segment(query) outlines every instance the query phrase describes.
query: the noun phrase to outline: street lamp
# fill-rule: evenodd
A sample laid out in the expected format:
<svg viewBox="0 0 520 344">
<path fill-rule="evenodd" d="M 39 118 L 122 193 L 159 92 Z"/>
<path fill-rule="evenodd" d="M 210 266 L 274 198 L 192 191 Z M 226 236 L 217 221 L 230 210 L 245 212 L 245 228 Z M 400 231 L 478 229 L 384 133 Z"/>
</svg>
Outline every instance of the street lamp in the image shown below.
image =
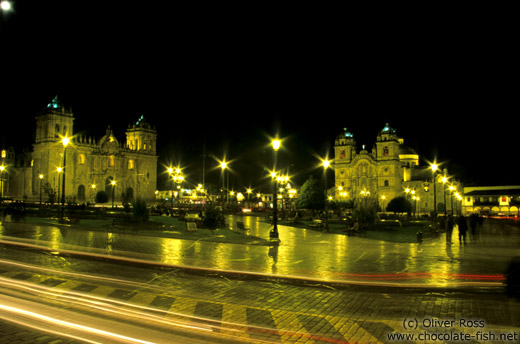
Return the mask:
<svg viewBox="0 0 520 344">
<path fill-rule="evenodd" d="M 432 176 L 434 189 L 434 208 L 433 217 L 436 218 L 437 216 L 437 210 L 436 191 L 436 181 L 435 174 L 438 169 L 438 165 L 435 163 L 431 165 L 432 172 Z"/>
<path fill-rule="evenodd" d="M 61 198 L 62 204 L 62 218 L 64 217 L 65 197 L 65 185 L 66 165 L 66 149 L 69 144 L 70 140 L 68 137 L 63 137 L 61 141 L 62 144 L 64 148 L 63 153 L 63 169 L 62 188 L 62 200 Z"/>
<path fill-rule="evenodd" d="M 61 198 L 60 188 L 61 186 L 61 174 L 63 171 L 62 167 L 58 167 L 56 170 L 58 174 L 58 190 L 57 205 L 58 205 L 57 209 L 59 210 L 59 206 Z"/>
<path fill-rule="evenodd" d="M 43 174 L 39 174 L 39 181 L 40 179 L 39 186 L 40 199 L 39 204 L 41 208 L 42 202 L 42 181 L 44 177 L 44 175 Z"/>
<path fill-rule="evenodd" d="M 270 233 L 270 239 L 279 239 L 279 236 L 277 224 L 277 213 L 278 209 L 277 200 L 277 180 L 275 176 L 273 179 L 274 184 L 273 191 L 273 227 Z M 272 171 L 276 171 L 277 159 L 277 153 L 281 145 L 281 141 L 278 139 L 273 139 L 271 143 L 273 148 L 274 154 L 274 166 Z M 272 176 L 276 174 L 276 172 L 272 172 Z"/>
<path fill-rule="evenodd" d="M 325 186 L 325 229 L 328 233 L 329 230 L 328 217 L 329 213 L 328 215 L 329 206 L 328 208 L 329 203 L 327 195 L 327 169 L 328 169 L 330 165 L 330 161 L 327 159 L 326 159 L 322 161 L 322 164 L 324 168 Z"/>
<path fill-rule="evenodd" d="M 110 182 L 112 186 L 112 209 L 114 209 L 114 204 L 115 188 L 116 182 L 115 180 L 111 180 L 111 182 Z"/>
<path fill-rule="evenodd" d="M 226 193 L 227 189 L 226 188 L 225 182 L 226 178 L 226 171 L 228 164 L 224 161 L 223 160 L 220 164 L 220 166 L 222 174 L 222 197 L 221 202 L 222 200 L 222 206 L 224 210 L 224 195 L 226 195 L 226 199 L 228 199 Z M 228 189 L 229 187 L 229 177 L 228 179 Z"/>
<path fill-rule="evenodd" d="M 444 205 L 444 217 L 446 220 L 447 212 L 446 189 L 446 183 L 448 180 L 446 176 L 444 175 L 441 180 L 442 180 L 443 186 Z M 447 221 L 445 221 L 446 223 L 446 227 L 447 225 Z M 445 172 L 447 171 L 445 170 L 444 170 Z"/>
<path fill-rule="evenodd" d="M 96 184 L 92 184 L 91 187 L 91 199 L 92 197 L 95 203 L 96 196 L 95 198 L 95 192 L 95 191 L 97 187 Z M 93 194 L 94 196 L 92 196 Z"/>
<path fill-rule="evenodd" d="M 0 174 L 1 190 L 1 196 L 3 200 L 4 194 L 4 184 L 3 175 L 5 168 L 5 166 L 4 165 L 0 165 Z"/>
<path fill-rule="evenodd" d="M 247 196 L 248 200 L 248 208 L 251 208 L 251 205 L 250 196 L 252 192 L 252 190 L 253 189 L 249 188 L 246 190 L 248 197 Z"/>
</svg>

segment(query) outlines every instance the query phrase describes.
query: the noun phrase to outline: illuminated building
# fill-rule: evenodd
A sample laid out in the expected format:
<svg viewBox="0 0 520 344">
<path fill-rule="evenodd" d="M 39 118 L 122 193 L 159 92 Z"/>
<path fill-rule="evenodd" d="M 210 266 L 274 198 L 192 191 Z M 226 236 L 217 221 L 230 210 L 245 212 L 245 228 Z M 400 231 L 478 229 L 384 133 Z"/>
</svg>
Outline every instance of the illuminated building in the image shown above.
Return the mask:
<svg viewBox="0 0 520 344">
<path fill-rule="evenodd" d="M 361 197 L 376 197 L 383 210 L 394 197 L 405 196 L 412 204 L 416 213 L 431 213 L 434 209 L 434 197 L 433 176 L 431 168 L 420 168 L 419 163 L 419 155 L 411 148 L 405 145 L 403 139 L 398 137 L 396 130 L 390 127 L 388 123 L 377 133 L 375 144 L 371 152 L 367 151 L 364 146 L 358 153 L 354 135 L 346 129 L 335 138 L 335 157 L 334 161 L 335 181 L 334 196 L 336 200 L 342 200 L 357 199 Z M 448 172 L 445 170 L 436 174 L 436 189 L 437 212 L 442 213 L 446 210 L 450 211 L 449 200 L 444 198 L 449 196 L 447 180 L 443 183 L 439 178 Z M 455 184 L 461 190 L 460 183 L 450 179 L 451 185 Z"/>
<path fill-rule="evenodd" d="M 517 185 L 513 186 L 493 186 L 471 187 L 464 187 L 464 199 L 462 203 L 463 213 L 467 215 L 471 214 L 509 216 L 520 216 L 520 186 Z"/>
<path fill-rule="evenodd" d="M 65 160 L 65 192 L 66 200 L 81 203 L 93 200 L 97 191 L 104 189 L 111 198 L 113 185 L 111 181 L 116 181 L 115 197 L 117 201 L 123 192 L 139 198 L 154 199 L 157 181 L 156 130 L 141 117 L 136 123 L 129 125 L 126 131 L 126 142 L 123 146 L 115 136 L 109 126 L 104 136 L 99 139 L 74 134 L 73 126 L 74 116 L 70 109 L 65 108 L 56 97 L 47 106 L 44 111 L 36 116 L 36 130 L 33 151 L 17 156 L 15 166 L 11 166 L 9 173 L 10 196 L 19 199 L 35 199 L 39 197 L 40 187 L 40 175 L 43 175 L 43 190 L 47 194 L 57 192 L 60 178 L 56 168 L 62 167 Z M 71 137 L 70 144 L 65 147 L 61 142 L 63 137 Z M 46 194 L 43 199 L 47 200 Z"/>
</svg>

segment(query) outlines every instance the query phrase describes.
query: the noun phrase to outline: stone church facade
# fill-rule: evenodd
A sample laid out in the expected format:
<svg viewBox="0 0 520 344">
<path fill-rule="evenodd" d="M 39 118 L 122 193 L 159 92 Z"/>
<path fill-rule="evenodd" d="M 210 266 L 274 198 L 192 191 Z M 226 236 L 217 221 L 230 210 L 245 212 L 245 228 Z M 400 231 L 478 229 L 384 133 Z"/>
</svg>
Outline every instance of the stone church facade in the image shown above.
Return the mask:
<svg viewBox="0 0 520 344">
<path fill-rule="evenodd" d="M 129 125 L 126 131 L 126 140 L 123 145 L 114 135 L 112 129 L 108 127 L 104 136 L 99 139 L 74 134 L 74 114 L 55 97 L 42 113 L 36 116 L 36 130 L 33 151 L 22 154 L 15 168 L 11 169 L 9 177 L 10 195 L 18 199 L 38 199 L 43 192 L 43 201 L 48 200 L 48 194 L 62 192 L 63 173 L 58 172 L 58 168 L 63 168 L 65 176 L 65 200 L 80 203 L 93 201 L 98 190 L 105 190 L 111 199 L 113 193 L 116 202 L 121 199 L 123 192 L 130 193 L 133 197 L 154 198 L 157 184 L 156 130 L 141 117 L 136 123 Z M 62 143 L 62 137 L 70 137 L 70 143 L 65 147 Z"/>
<path fill-rule="evenodd" d="M 362 197 L 376 197 L 383 210 L 394 197 L 405 196 L 412 202 L 416 213 L 431 213 L 434 209 L 434 200 L 437 204 L 437 214 L 444 210 L 447 203 L 449 208 L 449 199 L 445 203 L 446 192 L 448 185 L 442 182 L 441 174 L 447 174 L 446 170 L 436 173 L 435 186 L 436 196 L 434 196 L 433 175 L 430 167 L 419 168 L 419 155 L 411 148 L 404 145 L 404 140 L 398 137 L 396 130 L 390 127 L 388 123 L 377 133 L 376 142 L 371 152 L 364 149 L 358 152 L 353 134 L 344 129 L 344 132 L 338 135 L 335 140 L 335 156 L 334 160 L 335 180 L 336 185 L 334 195 L 335 200 L 343 200 L 358 199 Z"/>
</svg>

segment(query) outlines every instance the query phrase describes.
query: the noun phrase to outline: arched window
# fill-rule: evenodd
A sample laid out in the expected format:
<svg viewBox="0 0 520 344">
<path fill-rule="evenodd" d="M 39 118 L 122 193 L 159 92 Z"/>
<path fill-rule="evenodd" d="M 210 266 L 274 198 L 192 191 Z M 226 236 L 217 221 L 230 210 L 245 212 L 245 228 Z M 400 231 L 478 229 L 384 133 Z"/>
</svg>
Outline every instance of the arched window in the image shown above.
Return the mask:
<svg viewBox="0 0 520 344">
<path fill-rule="evenodd" d="M 389 181 L 387 180 L 384 181 L 384 186 L 387 187 L 389 186 Z"/>
<path fill-rule="evenodd" d="M 109 158 L 109 165 L 110 167 L 114 167 L 115 165 L 115 159 L 114 155 L 110 155 Z"/>
<path fill-rule="evenodd" d="M 129 160 L 128 161 L 128 168 L 129 170 L 134 169 L 134 161 L 135 160 L 131 159 Z"/>
<path fill-rule="evenodd" d="M 78 164 L 83 165 L 85 164 L 85 159 L 86 161 L 85 154 L 82 153 L 78 155 Z"/>
</svg>

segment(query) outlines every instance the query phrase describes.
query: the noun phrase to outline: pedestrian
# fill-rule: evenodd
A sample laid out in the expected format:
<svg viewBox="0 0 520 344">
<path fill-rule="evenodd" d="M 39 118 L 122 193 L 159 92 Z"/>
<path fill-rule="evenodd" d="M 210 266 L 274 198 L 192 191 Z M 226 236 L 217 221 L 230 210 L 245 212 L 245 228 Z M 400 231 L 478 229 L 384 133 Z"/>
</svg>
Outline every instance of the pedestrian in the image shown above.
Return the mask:
<svg viewBox="0 0 520 344">
<path fill-rule="evenodd" d="M 472 238 L 472 242 L 477 242 L 478 240 L 478 228 L 477 228 L 479 220 L 477 214 L 471 214 L 469 218 L 469 224 L 471 232 Z"/>
<path fill-rule="evenodd" d="M 466 244 L 466 235 L 468 227 L 466 218 L 462 215 L 460 215 L 457 221 L 459 236 L 459 244 L 463 245 L 462 244 L 462 243 Z"/>
<path fill-rule="evenodd" d="M 449 214 L 447 219 L 446 222 L 446 242 L 447 244 L 451 244 L 452 240 L 452 235 L 454 224 L 454 222 L 453 215 Z"/>
<path fill-rule="evenodd" d="M 353 226 L 349 229 L 347 234 L 348 236 L 352 236 L 359 233 L 360 229 L 358 220 L 354 220 Z"/>
</svg>

